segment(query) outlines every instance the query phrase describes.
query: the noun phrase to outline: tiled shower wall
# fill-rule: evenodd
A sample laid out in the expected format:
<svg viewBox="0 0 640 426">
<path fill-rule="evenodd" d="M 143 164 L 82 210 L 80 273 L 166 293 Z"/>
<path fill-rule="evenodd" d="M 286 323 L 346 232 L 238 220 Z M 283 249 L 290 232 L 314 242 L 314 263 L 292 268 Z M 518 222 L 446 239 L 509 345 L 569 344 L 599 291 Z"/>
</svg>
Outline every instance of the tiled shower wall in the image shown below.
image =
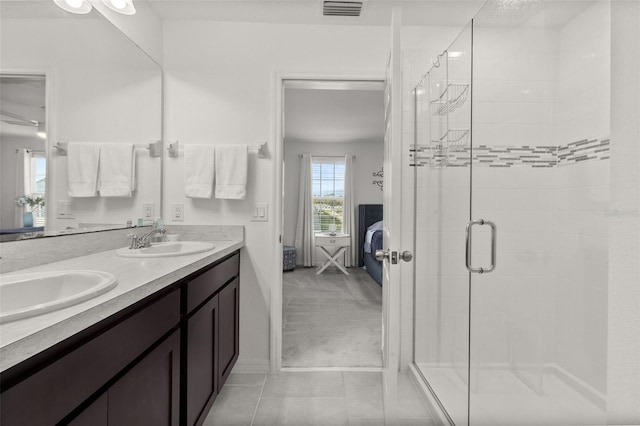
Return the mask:
<svg viewBox="0 0 640 426">
<path fill-rule="evenodd" d="M 516 347 L 526 363 L 555 365 L 601 393 L 605 394 L 606 364 L 608 239 L 607 230 L 608 212 L 609 168 L 609 12 L 607 3 L 598 2 L 561 27 L 474 28 L 473 192 L 472 211 L 495 221 L 499 225 L 498 270 L 484 277 L 479 276 L 474 284 L 482 287 L 481 296 L 473 299 L 475 320 L 485 322 L 474 330 L 474 347 L 482 349 L 471 356 L 479 362 L 507 363 Z M 469 147 L 449 155 L 448 167 L 418 167 L 418 188 L 439 192 L 418 197 L 418 228 L 424 231 L 415 242 L 431 241 L 424 252 L 438 250 L 441 262 L 417 269 L 415 277 L 456 283 L 455 268 L 462 260 L 452 253 L 461 251 L 461 235 L 448 227 L 452 214 L 463 210 L 468 198 L 458 181 L 468 179 Z M 428 360 L 455 359 L 456 338 L 452 335 L 450 339 L 442 339 L 441 356 L 432 353 Z M 441 312 L 456 312 L 455 300 L 443 294 Z M 455 321 L 452 317 L 449 330 L 440 330 L 441 334 L 455 333 Z M 426 221 L 432 221 L 438 229 L 432 229 Z M 451 295 L 452 286 L 442 288 Z M 417 354 L 421 343 L 416 341 Z"/>
<path fill-rule="evenodd" d="M 564 151 L 559 149 L 560 167 L 555 168 L 554 232 L 556 240 L 552 251 L 556 272 L 557 333 L 556 363 L 602 393 L 606 392 L 607 313 L 608 271 L 609 166 L 607 146 L 582 151 L 597 159 L 583 159 L 575 163 L 564 161 Z M 558 38 L 558 84 L 556 110 L 556 142 L 561 146 L 570 142 L 582 140 L 607 140 L 610 135 L 610 11 L 607 2 L 598 2 L 559 30 Z"/>
</svg>

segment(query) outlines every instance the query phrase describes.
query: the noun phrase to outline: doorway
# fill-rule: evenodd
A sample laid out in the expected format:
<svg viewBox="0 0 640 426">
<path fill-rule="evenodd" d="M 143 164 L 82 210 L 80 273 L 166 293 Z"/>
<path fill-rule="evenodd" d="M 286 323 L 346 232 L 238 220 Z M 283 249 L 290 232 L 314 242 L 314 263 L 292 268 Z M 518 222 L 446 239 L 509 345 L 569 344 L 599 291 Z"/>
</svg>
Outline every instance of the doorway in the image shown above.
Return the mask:
<svg viewBox="0 0 640 426">
<path fill-rule="evenodd" d="M 46 149 L 46 76 L 28 73 L 4 73 L 0 74 L 0 133 L 1 167 L 0 204 L 2 208 L 0 223 L 0 233 L 10 239 L 11 235 L 43 231 L 46 221 L 45 202 L 47 182 L 46 175 L 47 166 Z"/>
<path fill-rule="evenodd" d="M 362 260 L 366 230 L 359 213 L 366 206 L 381 206 L 383 201 L 382 168 L 384 149 L 384 81 L 326 80 L 292 80 L 283 80 L 283 213 L 282 338 L 281 366 L 289 369 L 357 368 L 382 369 L 382 293 L 380 285 L 366 269 Z"/>
</svg>

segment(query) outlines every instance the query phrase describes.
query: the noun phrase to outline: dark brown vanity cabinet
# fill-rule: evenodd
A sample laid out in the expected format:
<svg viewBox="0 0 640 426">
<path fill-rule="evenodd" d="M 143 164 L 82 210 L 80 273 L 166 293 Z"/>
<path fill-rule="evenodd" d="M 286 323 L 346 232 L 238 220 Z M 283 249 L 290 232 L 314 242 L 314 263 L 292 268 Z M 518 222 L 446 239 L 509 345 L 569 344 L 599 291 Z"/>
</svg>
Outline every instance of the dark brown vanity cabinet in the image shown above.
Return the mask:
<svg viewBox="0 0 640 426">
<path fill-rule="evenodd" d="M 186 333 L 186 356 L 183 364 L 186 380 L 186 406 L 185 421 L 188 426 L 201 425 L 235 362 L 238 354 L 239 321 L 239 277 L 239 256 L 235 255 L 187 283 L 182 290 L 186 292 L 187 308 L 187 319 L 182 331 Z"/>
<path fill-rule="evenodd" d="M 23 425 L 31 426 L 65 424 L 101 426 L 202 424 L 210 407 L 237 358 L 238 350 L 239 254 L 236 252 L 64 341 L 2 373 L 0 377 L 0 424 L 4 426 Z"/>
<path fill-rule="evenodd" d="M 164 426 L 179 425 L 180 332 L 177 330 L 136 364 L 128 371 L 94 402 L 68 423 L 73 426 L 119 425 L 124 426 L 151 425 Z"/>
<path fill-rule="evenodd" d="M 218 384 L 218 389 L 221 389 L 230 373 L 238 357 L 239 347 L 239 281 L 237 278 L 221 290 L 218 296 L 219 300 L 219 333 Z"/>
</svg>

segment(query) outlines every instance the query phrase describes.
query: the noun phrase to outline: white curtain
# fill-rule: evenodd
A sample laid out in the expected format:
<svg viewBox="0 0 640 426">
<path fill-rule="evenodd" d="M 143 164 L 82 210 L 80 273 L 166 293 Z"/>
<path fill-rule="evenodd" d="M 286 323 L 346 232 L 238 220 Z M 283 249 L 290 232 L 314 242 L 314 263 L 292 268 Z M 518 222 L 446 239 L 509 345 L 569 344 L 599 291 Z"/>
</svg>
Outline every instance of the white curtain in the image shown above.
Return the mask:
<svg viewBox="0 0 640 426">
<path fill-rule="evenodd" d="M 295 237 L 295 244 L 297 251 L 298 261 L 302 260 L 304 266 L 315 266 L 315 248 L 313 224 L 312 181 L 312 159 L 310 154 L 303 154 L 300 166 L 300 182 L 298 216 L 297 221 Z"/>
<path fill-rule="evenodd" d="M 30 151 L 26 149 L 17 149 L 16 173 L 14 199 L 14 200 L 21 196 L 30 194 L 30 183 L 29 179 L 31 166 L 31 158 L 32 156 Z M 14 201 L 14 223 L 16 228 L 19 228 L 23 226 L 23 212 L 27 210 L 23 207 L 16 206 Z"/>
<path fill-rule="evenodd" d="M 343 220 L 343 233 L 349 234 L 351 243 L 350 247 L 350 251 L 345 254 L 345 266 L 349 267 L 357 264 L 357 250 L 355 222 L 354 218 L 355 214 L 353 183 L 353 159 L 351 155 L 345 155 L 345 170 L 344 193 Z"/>
</svg>

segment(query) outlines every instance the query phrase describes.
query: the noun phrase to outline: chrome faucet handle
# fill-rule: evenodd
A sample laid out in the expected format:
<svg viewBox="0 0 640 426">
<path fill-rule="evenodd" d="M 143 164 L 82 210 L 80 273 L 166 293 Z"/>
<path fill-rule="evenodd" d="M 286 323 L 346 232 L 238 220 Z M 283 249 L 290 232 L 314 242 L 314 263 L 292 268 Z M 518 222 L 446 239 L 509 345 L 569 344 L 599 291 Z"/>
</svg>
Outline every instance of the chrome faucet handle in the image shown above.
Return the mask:
<svg viewBox="0 0 640 426">
<path fill-rule="evenodd" d="M 126 234 L 128 235 L 126 236 L 131 238 L 129 249 L 137 249 L 138 247 L 138 237 L 136 234 L 130 233 L 132 234 Z"/>
</svg>

